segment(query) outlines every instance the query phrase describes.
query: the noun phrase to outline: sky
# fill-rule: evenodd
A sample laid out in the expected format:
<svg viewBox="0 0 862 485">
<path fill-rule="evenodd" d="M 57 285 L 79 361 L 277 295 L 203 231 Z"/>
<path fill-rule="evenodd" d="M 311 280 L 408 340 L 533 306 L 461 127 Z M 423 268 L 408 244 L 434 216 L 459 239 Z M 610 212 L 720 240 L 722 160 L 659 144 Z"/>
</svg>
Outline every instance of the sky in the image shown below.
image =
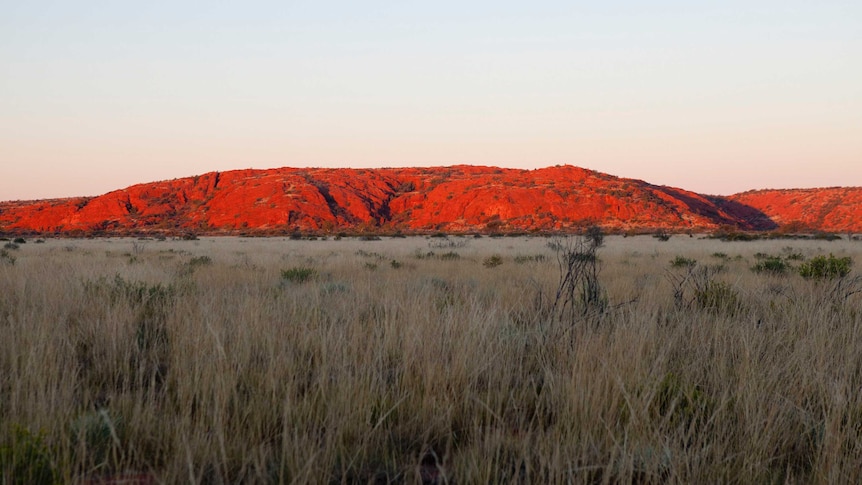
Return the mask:
<svg viewBox="0 0 862 485">
<path fill-rule="evenodd" d="M 474 164 L 528 169 L 567 164 L 709 194 L 729 194 L 750 189 L 862 185 L 862 1 L 666 1 L 354 1 L 0 1 L 0 200 L 97 195 L 134 184 L 241 168 L 308 167 L 387 167 Z"/>
</svg>

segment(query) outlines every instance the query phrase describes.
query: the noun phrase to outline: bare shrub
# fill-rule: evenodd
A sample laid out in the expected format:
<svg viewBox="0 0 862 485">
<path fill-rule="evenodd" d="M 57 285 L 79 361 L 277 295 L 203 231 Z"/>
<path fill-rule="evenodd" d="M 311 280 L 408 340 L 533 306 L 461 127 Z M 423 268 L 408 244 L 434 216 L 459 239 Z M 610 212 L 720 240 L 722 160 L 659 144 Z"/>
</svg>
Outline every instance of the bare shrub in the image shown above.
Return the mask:
<svg viewBox="0 0 862 485">
<path fill-rule="evenodd" d="M 593 312 L 601 313 L 607 306 L 607 299 L 598 277 L 600 269 L 600 263 L 596 253 L 602 245 L 604 237 L 599 228 L 590 228 L 584 235 L 554 238 L 548 245 L 555 251 L 559 270 L 559 280 L 553 305 L 553 312 L 562 320 L 573 322 L 578 318 Z"/>
</svg>

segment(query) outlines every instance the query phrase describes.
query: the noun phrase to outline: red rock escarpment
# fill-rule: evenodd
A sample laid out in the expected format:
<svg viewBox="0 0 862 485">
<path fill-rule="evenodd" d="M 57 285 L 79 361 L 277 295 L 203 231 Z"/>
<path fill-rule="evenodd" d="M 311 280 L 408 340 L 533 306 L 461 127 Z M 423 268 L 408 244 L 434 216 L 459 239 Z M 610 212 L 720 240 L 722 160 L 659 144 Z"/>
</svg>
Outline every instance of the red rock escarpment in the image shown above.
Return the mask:
<svg viewBox="0 0 862 485">
<path fill-rule="evenodd" d="M 756 209 L 776 224 L 789 231 L 862 232 L 862 187 L 834 187 L 832 188 L 768 190 L 749 191 L 728 197 L 731 201 Z"/>
<path fill-rule="evenodd" d="M 544 231 L 573 229 L 594 223 L 611 230 L 708 230 L 727 226 L 744 230 L 768 230 L 788 221 L 804 221 L 809 229 L 862 230 L 859 214 L 862 189 L 816 189 L 813 196 L 798 190 L 795 197 L 780 191 L 750 192 L 729 197 L 705 196 L 677 188 L 653 185 L 639 180 L 621 178 L 572 166 L 560 166 L 531 170 L 471 166 L 423 168 L 343 169 L 288 168 L 215 172 L 193 177 L 136 185 L 96 197 L 0 203 L 0 231 L 9 233 L 24 232 L 87 234 L 128 234 L 146 232 L 188 232 L 222 234 L 306 231 L 421 232 L 433 231 L 466 232 Z M 828 197 L 815 195 L 823 190 L 830 191 Z M 849 204 L 855 209 L 842 209 Z"/>
</svg>

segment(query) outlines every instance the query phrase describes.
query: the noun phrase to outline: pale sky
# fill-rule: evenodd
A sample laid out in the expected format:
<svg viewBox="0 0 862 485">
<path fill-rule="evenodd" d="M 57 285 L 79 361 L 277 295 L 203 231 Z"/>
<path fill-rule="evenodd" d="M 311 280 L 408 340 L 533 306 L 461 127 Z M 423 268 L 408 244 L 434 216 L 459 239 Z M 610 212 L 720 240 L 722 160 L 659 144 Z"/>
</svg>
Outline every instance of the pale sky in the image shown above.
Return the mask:
<svg viewBox="0 0 862 485">
<path fill-rule="evenodd" d="M 587 1 L 242 1 L 0 1 L 0 200 L 97 195 L 134 184 L 239 168 L 308 167 L 384 167 L 477 164 L 530 169 L 564 163 L 710 194 L 728 194 L 749 189 L 862 185 L 862 1 Z"/>
</svg>

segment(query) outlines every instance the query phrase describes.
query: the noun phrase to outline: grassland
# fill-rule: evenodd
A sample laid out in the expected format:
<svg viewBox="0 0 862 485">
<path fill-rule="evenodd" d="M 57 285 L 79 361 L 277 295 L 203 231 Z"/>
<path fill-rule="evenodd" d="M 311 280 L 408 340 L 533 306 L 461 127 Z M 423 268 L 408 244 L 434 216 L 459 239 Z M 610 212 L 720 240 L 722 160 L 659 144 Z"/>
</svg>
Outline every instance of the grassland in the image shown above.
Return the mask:
<svg viewBox="0 0 862 485">
<path fill-rule="evenodd" d="M 802 278 L 795 269 L 816 256 L 832 254 L 862 262 L 862 243 L 853 240 L 724 242 L 676 236 L 667 242 L 643 237 L 609 237 L 598 251 L 601 298 L 589 305 L 575 299 L 567 309 L 554 304 L 561 274 L 557 256 L 546 238 L 411 238 L 376 241 L 221 238 L 192 241 L 143 241 L 130 239 L 29 241 L 0 259 L 0 474 L 3 483 L 115 481 L 121 478 L 154 483 L 673 483 L 862 483 L 862 305 L 858 269 L 841 278 Z M 784 274 L 750 269 L 773 255 L 791 267 Z"/>
</svg>

